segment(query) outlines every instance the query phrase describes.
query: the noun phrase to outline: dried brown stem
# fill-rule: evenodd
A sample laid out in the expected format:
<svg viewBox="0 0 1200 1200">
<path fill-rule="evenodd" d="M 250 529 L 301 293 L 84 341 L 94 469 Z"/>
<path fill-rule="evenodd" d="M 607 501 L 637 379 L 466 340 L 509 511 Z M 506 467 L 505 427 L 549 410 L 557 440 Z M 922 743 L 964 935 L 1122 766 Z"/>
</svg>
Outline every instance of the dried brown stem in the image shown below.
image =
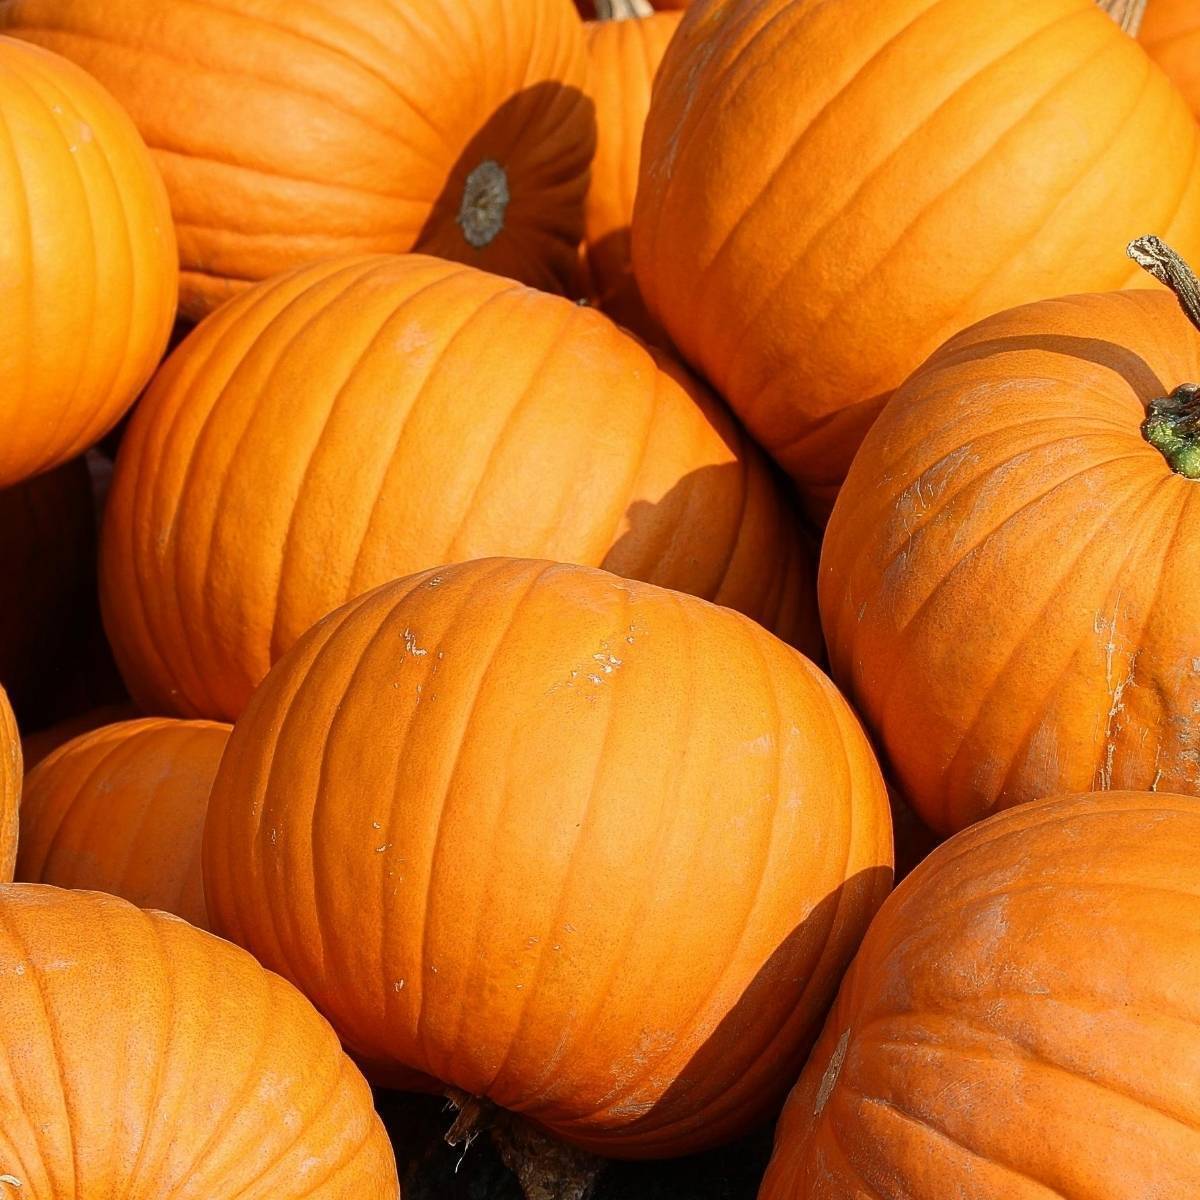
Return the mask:
<svg viewBox="0 0 1200 1200">
<path fill-rule="evenodd" d="M 1127 253 L 1131 259 L 1172 291 L 1184 312 L 1195 327 L 1200 331 L 1200 281 L 1182 256 L 1156 236 L 1148 235 L 1136 239 L 1127 246 Z"/>
<path fill-rule="evenodd" d="M 1115 21 L 1121 26 L 1122 30 L 1135 39 L 1140 31 L 1148 0 L 1097 0 L 1100 7 Z"/>
<path fill-rule="evenodd" d="M 654 10 L 650 0 L 595 0 L 596 17 L 601 20 L 616 20 L 647 17 L 653 14 Z"/>
</svg>

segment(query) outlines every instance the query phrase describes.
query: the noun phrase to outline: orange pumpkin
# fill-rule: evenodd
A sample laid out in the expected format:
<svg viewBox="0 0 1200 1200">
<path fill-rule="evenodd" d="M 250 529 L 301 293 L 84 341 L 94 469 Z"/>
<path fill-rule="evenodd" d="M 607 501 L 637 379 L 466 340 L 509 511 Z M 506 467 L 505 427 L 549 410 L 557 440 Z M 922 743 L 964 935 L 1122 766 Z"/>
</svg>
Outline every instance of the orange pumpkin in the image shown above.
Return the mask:
<svg viewBox="0 0 1200 1200">
<path fill-rule="evenodd" d="M 1182 93 L 1195 113 L 1200 113 L 1200 9 L 1194 0 L 1151 0 L 1147 5 L 1139 39 L 1149 54 L 1167 74 Z"/>
<path fill-rule="evenodd" d="M 24 735 L 21 739 L 24 768 L 27 773 L 56 749 L 81 735 L 106 725 L 133 719 L 140 715 L 131 703 L 116 703 L 105 704 L 59 721 L 52 725 Z"/>
<path fill-rule="evenodd" d="M 151 374 L 165 347 L 175 311 L 178 275 L 174 234 L 162 181 L 131 119 L 95 80 L 68 61 L 23 42 L 0 37 L 0 108 L 8 145 L 0 171 L 0 228 L 6 230 L 0 268 L 0 488 L 10 486 L 84 452 L 117 422 Z"/>
<path fill-rule="evenodd" d="M 939 1200 L 952 1196 L 984 1200 L 1118 1200 L 1200 1195 L 1200 859 L 1200 802 L 1193 797 L 1119 792 L 1051 799 L 1000 815 L 942 845 L 892 894 L 870 927 L 818 1044 L 784 1110 L 760 1200 L 855 1200 L 868 1196 Z"/>
<path fill-rule="evenodd" d="M 0 883 L 11 881 L 17 852 L 18 816 L 23 772 L 21 745 L 15 720 L 4 689 L 0 686 Z"/>
<path fill-rule="evenodd" d="M 618 19 L 589 22 L 585 27 L 591 66 L 589 93 L 595 105 L 597 141 L 585 211 L 588 269 L 597 304 L 616 321 L 651 341 L 661 342 L 665 336 L 646 311 L 632 273 L 629 242 L 643 130 L 655 73 L 682 16 L 677 12 L 665 12 L 642 19 Z"/>
<path fill-rule="evenodd" d="M 69 678 L 76 665 L 97 612 L 95 585 L 96 537 L 90 477 L 83 458 L 0 491 L 0 635 L 0 680 L 24 720 L 43 709 Z"/>
<path fill-rule="evenodd" d="M 236 725 L 213 787 L 204 845 L 205 884 L 213 925 L 297 983 L 332 1021 L 348 1049 L 384 1072 L 407 1068 L 512 1111 L 566 1141 L 612 1156 L 677 1155 L 728 1139 L 768 1115 L 795 1074 L 860 934 L 890 886 L 892 849 L 886 791 L 866 739 L 846 702 L 811 663 L 742 615 L 687 596 L 579 566 L 494 558 L 446 567 L 385 585 L 327 616 L 275 666 Z"/>
<path fill-rule="evenodd" d="M 433 565 L 491 554 L 533 555 L 594 565 L 693 592 L 745 611 L 815 656 L 820 645 L 807 549 L 790 505 L 760 456 L 710 393 L 665 357 L 655 356 L 594 312 L 467 267 L 420 256 L 331 260 L 258 286 L 208 321 L 171 357 L 135 414 L 120 450 L 102 540 L 102 600 L 111 641 L 134 698 L 147 710 L 233 719 L 272 663 L 320 616 L 381 582 Z"/>
<path fill-rule="evenodd" d="M 925 821 L 943 833 L 959 829 L 995 810 L 1057 792 L 1126 787 L 1200 793 L 1200 596 L 1191 566 L 1200 548 L 1200 484 L 1176 472 L 1143 431 L 1143 422 L 1179 384 L 1200 380 L 1200 338 L 1168 294 L 1144 291 L 1073 297 L 1026 306 L 986 320 L 951 340 L 899 390 L 861 447 L 827 530 L 820 569 L 820 605 L 834 673 L 873 731 L 900 785 Z"/>
<path fill-rule="evenodd" d="M 312 0 L 303 4 L 231 0 L 7 0 L 0 8 L 0 28 L 51 47 L 93 71 L 129 109 L 155 153 L 170 192 L 180 242 L 183 312 L 197 319 L 250 282 L 313 260 L 346 253 L 422 250 L 516 277 L 548 290 L 564 290 L 574 277 L 595 123 L 585 94 L 586 51 L 571 0 L 463 0 L 442 4 L 398 4 L 393 0 Z"/>
<path fill-rule="evenodd" d="M 383 1200 L 400 1197 L 392 1152 L 363 1078 L 341 1051 L 329 1027 L 296 990 L 231 945 L 162 913 L 144 912 L 115 897 L 32 885 L 0 885 L 0 1104 L 0 1180 L 8 1194 L 54 1200 L 116 1196 L 182 1200 L 203 1196 L 270 1197 L 275 1200 Z"/>
<path fill-rule="evenodd" d="M 954 0 L 759 0 L 706 0 L 690 8 L 662 63 L 647 124 L 633 227 L 633 262 L 646 303 L 683 354 L 727 398 L 753 435 L 799 482 L 813 514 L 825 517 L 858 444 L 890 393 L 946 338 L 976 320 L 1010 306 L 1066 292 L 1120 288 L 1138 279 L 1119 251 L 1130 238 L 1155 228 L 1186 254 L 1200 255 L 1200 132 L 1182 100 L 1141 49 L 1091 0 Z"/>
<path fill-rule="evenodd" d="M 109 892 L 142 907 L 168 911 L 202 928 L 208 927 L 199 852 L 211 785 L 229 733 L 229 726 L 211 722 L 148 718 L 108 725 L 80 735 L 54 751 L 26 775 L 21 811 L 22 827 L 15 875 L 19 880 Z"/>
</svg>

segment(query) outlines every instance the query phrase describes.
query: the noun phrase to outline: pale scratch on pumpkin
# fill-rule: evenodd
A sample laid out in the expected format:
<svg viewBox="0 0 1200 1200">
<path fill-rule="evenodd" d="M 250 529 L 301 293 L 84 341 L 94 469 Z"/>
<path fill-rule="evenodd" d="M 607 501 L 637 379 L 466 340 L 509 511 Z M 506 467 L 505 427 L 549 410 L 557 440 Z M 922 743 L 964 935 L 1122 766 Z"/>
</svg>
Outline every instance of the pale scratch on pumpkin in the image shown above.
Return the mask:
<svg viewBox="0 0 1200 1200">
<path fill-rule="evenodd" d="M 836 1045 L 819 1087 L 814 1108 L 814 1117 L 819 1116 L 828 1102 L 841 1071 L 847 1052 L 850 1032 L 848 1028 L 841 1035 Z"/>
</svg>

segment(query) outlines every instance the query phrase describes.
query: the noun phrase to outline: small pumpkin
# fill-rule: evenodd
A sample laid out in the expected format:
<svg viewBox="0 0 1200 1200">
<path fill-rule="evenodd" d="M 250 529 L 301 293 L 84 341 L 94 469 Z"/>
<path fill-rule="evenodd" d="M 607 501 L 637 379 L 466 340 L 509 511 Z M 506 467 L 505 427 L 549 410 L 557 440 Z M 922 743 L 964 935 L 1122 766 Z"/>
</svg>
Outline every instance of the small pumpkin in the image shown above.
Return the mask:
<svg viewBox="0 0 1200 1200">
<path fill-rule="evenodd" d="M 363 1078 L 342 1052 L 331 1030 L 298 992 L 239 949 L 163 913 L 142 911 L 115 897 L 28 884 L 0 885 L 0 1038 L 0 1175 L 12 1194 L 56 1200 L 117 1195 L 172 1200 L 206 1196 L 270 1197 L 276 1200 L 399 1200 L 393 1153 Z"/>
<path fill-rule="evenodd" d="M 79 67 L 43 49 L 0 36 L 0 107 L 9 145 L 0 169 L 0 228 L 6 230 L 0 262 L 0 442 L 0 488 L 6 488 L 83 453 L 119 420 L 154 370 L 165 347 L 175 311 L 178 277 L 175 239 L 164 185 L 133 123 L 109 93 Z M 0 4 L 0 30 L 7 9 Z"/>
<path fill-rule="evenodd" d="M 815 656 L 820 646 L 807 547 L 788 500 L 760 455 L 712 395 L 666 356 L 647 350 L 598 313 L 471 268 L 419 255 L 328 260 L 258 286 L 198 328 L 167 363 L 138 407 L 119 452 L 102 538 L 101 589 L 106 625 L 125 679 L 144 710 L 232 719 L 276 659 L 319 617 L 377 584 L 436 564 L 492 554 L 533 555 L 594 565 L 702 595 L 745 611 Z"/>
<path fill-rule="evenodd" d="M 750 431 L 798 482 L 815 517 L 825 518 L 856 449 L 892 391 L 946 338 L 988 314 L 1049 295 L 1127 287 L 1139 278 L 1112 248 L 1155 228 L 1186 254 L 1200 256 L 1200 131 L 1182 99 L 1136 43 L 1091 0 L 955 2 L 918 0 L 704 0 L 689 9 L 662 62 L 647 122 L 632 232 L 633 261 L 642 296 L 681 353 L 727 399 Z"/>
<path fill-rule="evenodd" d="M 11 881 L 16 858 L 18 837 L 18 811 L 21 797 L 23 768 L 21 744 L 15 720 L 4 689 L 0 685 L 0 883 Z"/>
<path fill-rule="evenodd" d="M 1150 0 L 1146 7 L 1139 39 L 1152 59 L 1163 69 L 1184 96 L 1194 113 L 1200 113 L 1200 8 L 1191 0 Z"/>
<path fill-rule="evenodd" d="M 464 0 L 435 4 L 323 0 L 292 4 L 231 0 L 8 0 L 0 6 L 0 29 L 58 50 L 91 71 L 126 105 L 154 152 L 170 192 L 183 260 L 181 311 L 196 320 L 250 283 L 313 260 L 344 254 L 425 250 L 560 292 L 573 286 L 595 130 L 590 103 L 584 94 L 587 63 L 579 21 L 568 0 Z"/>
<path fill-rule="evenodd" d="M 116 723 L 83 733 L 56 749 L 26 775 L 21 810 L 22 829 L 16 868 L 17 880 L 110 892 L 139 906 L 168 911 L 201 928 L 208 928 L 199 850 L 212 781 L 228 737 L 229 726 L 213 722 L 146 718 Z"/>
<path fill-rule="evenodd" d="M 895 890 L 874 920 L 841 987 L 836 1005 L 777 1127 L 774 1155 L 758 1200 L 857 1200 L 865 1196 L 927 1200 L 966 1195 L 975 1200 L 1111 1200 L 1200 1194 L 1200 860 L 1200 802 L 1195 797 L 1122 791 L 1048 799 L 1000 814 L 943 844 Z"/>
<path fill-rule="evenodd" d="M 820 605 L 833 671 L 872 731 L 904 792 L 927 823 L 947 834 L 1001 808 L 1059 792 L 1119 788 L 1200 793 L 1200 598 L 1190 565 L 1200 550 L 1194 388 L 1175 389 L 1200 379 L 1200 337 L 1167 292 L 1131 291 L 1038 302 L 989 318 L 952 339 L 901 387 L 863 444 L 827 529 L 820 569 Z M 1192 412 L 1193 426 L 1159 421 Z"/>
<path fill-rule="evenodd" d="M 886 790 L 869 746 L 848 705 L 814 665 L 742 615 L 688 596 L 583 567 L 513 558 L 455 564 L 384 585 L 324 618 L 274 667 L 236 724 L 213 787 L 204 839 L 205 889 L 214 926 L 295 982 L 331 1020 L 348 1048 L 381 1075 L 414 1070 L 462 1098 L 481 1098 L 578 1147 L 618 1157 L 673 1156 L 725 1141 L 768 1116 L 793 1077 L 864 927 L 890 886 L 892 850 Z"/>
</svg>

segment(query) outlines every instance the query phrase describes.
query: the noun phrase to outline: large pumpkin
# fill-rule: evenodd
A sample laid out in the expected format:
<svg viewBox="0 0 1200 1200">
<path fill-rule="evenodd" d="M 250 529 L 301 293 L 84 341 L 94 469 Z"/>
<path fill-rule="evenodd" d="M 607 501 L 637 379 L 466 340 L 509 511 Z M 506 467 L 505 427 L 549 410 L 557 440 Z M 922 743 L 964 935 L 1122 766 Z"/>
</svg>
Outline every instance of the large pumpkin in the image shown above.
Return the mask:
<svg viewBox="0 0 1200 1200">
<path fill-rule="evenodd" d="M 0 488 L 8 487 L 84 452 L 117 422 L 151 374 L 166 345 L 175 311 L 178 276 L 175 241 L 164 185 L 134 125 L 113 98 L 90 76 L 63 58 L 22 42 L 0 37 L 0 112 L 6 132 L 6 149 L 0 169 L 0 407 Z"/>
<path fill-rule="evenodd" d="M 951 340 L 899 390 L 861 447 L 826 532 L 820 571 L 821 609 L 833 671 L 873 731 L 901 788 L 927 823 L 946 833 L 997 809 L 1061 791 L 1130 788 L 1200 793 L 1200 592 L 1192 565 L 1200 551 L 1200 483 L 1176 472 L 1142 430 L 1144 420 L 1180 384 L 1200 380 L 1200 338 L 1167 294 L 1144 291 L 1074 297 L 1026 306 L 986 320 Z"/>
<path fill-rule="evenodd" d="M 597 142 L 586 206 L 587 259 L 591 284 L 599 306 L 621 324 L 652 340 L 661 340 L 663 335 L 646 311 L 633 275 L 630 257 L 630 227 L 637 184 L 641 142 L 655 73 L 682 16 L 677 12 L 663 12 L 639 19 L 613 19 L 593 21 L 585 25 L 591 68 L 589 91 L 595 105 Z"/>
<path fill-rule="evenodd" d="M 148 710 L 233 718 L 272 663 L 317 618 L 381 582 L 434 565 L 491 554 L 533 555 L 594 565 L 693 592 L 745 611 L 815 656 L 819 644 L 808 557 L 793 511 L 760 455 L 710 393 L 664 357 L 657 358 L 598 314 L 501 278 L 423 256 L 333 260 L 263 284 L 209 320 L 173 355 L 140 405 L 120 450 L 102 543 L 102 598 L 113 647 L 131 690 Z"/>
<path fill-rule="evenodd" d="M 15 1196 L 55 1200 L 118 1196 L 175 1200 L 220 1196 L 278 1200 L 388 1200 L 399 1197 L 392 1151 L 364 1080 L 342 1052 L 331 1030 L 298 992 L 239 949 L 167 915 L 140 910 L 112 896 L 21 884 L 0 886 L 0 1012 L 0 1182 Z"/>
<path fill-rule="evenodd" d="M 1200 862 L 1200 801 L 1190 796 L 1118 792 L 1051 799 L 997 816 L 940 847 L 899 886 L 875 919 L 847 976 L 823 1033 L 784 1111 L 760 1200 L 944 1200 L 956 1196 L 980 1200 L 1136 1200 L 1200 1195 Z"/>
<path fill-rule="evenodd" d="M 201 839 L 212 782 L 229 733 L 229 726 L 212 722 L 147 718 L 117 723 L 84 733 L 58 748 L 26 775 L 21 808 L 21 835 L 15 875 L 18 880 L 109 892 L 142 907 L 165 910 L 205 929 L 207 922 L 200 858 Z"/>
<path fill-rule="evenodd" d="M 1183 94 L 1194 112 L 1200 113 L 1200 7 L 1192 0 L 1149 0 L 1139 38 L 1149 54 L 1163 69 Z"/>
<path fill-rule="evenodd" d="M 21 796 L 23 767 L 21 745 L 15 720 L 4 689 L 0 685 L 0 883 L 11 881 L 16 857 L 18 836 L 18 810 Z"/>
<path fill-rule="evenodd" d="M 676 1155 L 724 1140 L 768 1115 L 795 1074 L 861 932 L 890 886 L 892 849 L 886 793 L 870 748 L 847 704 L 813 664 L 742 615 L 687 596 L 579 566 L 494 558 L 439 569 L 386 585 L 330 614 L 275 666 L 236 725 L 214 784 L 204 842 L 205 884 L 213 925 L 297 983 L 332 1021 L 348 1048 L 386 1074 L 407 1068 L 512 1111 L 571 1143 L 616 1156 Z"/>
<path fill-rule="evenodd" d="M 1200 255 L 1200 132 L 1182 100 L 1141 49 L 1091 0 L 706 0 L 691 6 L 662 63 L 647 124 L 633 228 L 633 258 L 643 297 L 681 352 L 727 398 L 756 438 L 800 483 L 815 514 L 826 515 L 854 452 L 889 394 L 948 336 L 992 312 L 1047 296 L 1128 286 L 1137 277 L 1119 251 L 1128 239 L 1156 229 L 1186 254 Z"/>
<path fill-rule="evenodd" d="M 521 278 L 547 290 L 565 289 L 574 273 L 595 125 L 585 94 L 586 51 L 571 0 L 462 0 L 436 4 L 391 0 L 308 0 L 6 0 L 0 7 L 0 28 L 59 50 L 95 73 L 128 108 L 154 151 L 166 179 L 179 232 L 183 312 L 198 318 L 249 282 L 316 259 L 347 253 L 422 250 Z"/>
</svg>

